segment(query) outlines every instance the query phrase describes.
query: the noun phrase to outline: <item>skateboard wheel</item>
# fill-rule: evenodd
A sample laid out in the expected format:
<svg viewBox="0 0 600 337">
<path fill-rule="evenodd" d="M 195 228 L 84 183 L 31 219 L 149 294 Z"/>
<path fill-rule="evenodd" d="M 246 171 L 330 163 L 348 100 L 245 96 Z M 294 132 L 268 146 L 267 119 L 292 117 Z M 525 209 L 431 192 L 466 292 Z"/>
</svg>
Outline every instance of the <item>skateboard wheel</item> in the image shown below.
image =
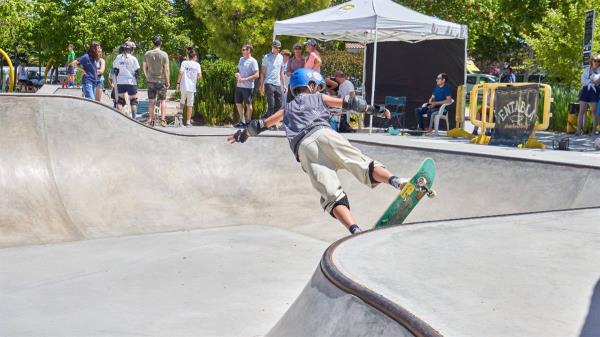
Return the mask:
<svg viewBox="0 0 600 337">
<path fill-rule="evenodd" d="M 432 190 L 430 190 L 427 192 L 427 196 L 430 198 L 434 198 L 437 194 L 436 191 Z"/>
<path fill-rule="evenodd" d="M 427 183 L 427 179 L 423 177 L 419 177 L 421 178 L 418 178 L 417 182 L 417 186 L 422 187 L 424 187 Z"/>
</svg>

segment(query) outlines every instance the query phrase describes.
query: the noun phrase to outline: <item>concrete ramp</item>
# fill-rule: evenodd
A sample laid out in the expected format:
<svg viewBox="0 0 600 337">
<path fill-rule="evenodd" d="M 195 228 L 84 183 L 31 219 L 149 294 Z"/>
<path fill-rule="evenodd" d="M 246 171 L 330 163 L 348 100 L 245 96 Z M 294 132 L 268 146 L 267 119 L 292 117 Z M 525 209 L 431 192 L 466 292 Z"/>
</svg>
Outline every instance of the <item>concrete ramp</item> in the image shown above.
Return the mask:
<svg viewBox="0 0 600 337">
<path fill-rule="evenodd" d="M 367 280 L 358 287 L 347 285 L 362 275 L 352 267 L 357 258 L 334 258 L 339 243 L 329 248 L 319 265 L 318 259 L 327 244 L 346 235 L 346 231 L 319 208 L 319 198 L 290 152 L 285 138 L 279 133 L 267 133 L 244 144 L 229 145 L 223 135 L 177 135 L 144 126 L 103 105 L 75 97 L 36 95 L 0 95 L 0 190 L 0 260 L 9 272 L 0 279 L 0 334 L 10 336 L 33 335 L 102 335 L 102 326 L 113 328 L 111 335 L 163 335 L 248 336 L 265 335 L 274 326 L 268 336 L 430 336 L 439 326 L 421 313 L 408 308 L 400 319 L 395 310 L 404 306 L 395 295 L 413 291 L 397 284 L 395 274 L 380 280 Z M 438 164 L 437 199 L 428 200 L 409 217 L 409 223 L 570 209 L 600 206 L 595 187 L 600 181 L 597 159 L 575 163 L 540 152 L 499 149 L 493 153 L 451 151 L 436 143 L 396 144 L 387 136 L 352 136 L 354 145 L 401 176 L 411 176 L 424 157 L 432 157 Z M 213 284 L 209 272 L 189 278 L 143 256 L 122 265 L 123 256 L 137 256 L 136 247 L 146 247 L 148 256 L 157 256 L 152 245 L 163 254 L 170 251 L 162 245 L 178 245 L 169 232 L 187 233 L 196 236 L 211 230 L 212 246 L 205 240 L 184 250 L 190 256 L 207 256 L 207 250 L 226 249 L 228 256 L 241 256 L 226 263 L 227 276 L 234 278 L 237 270 L 256 277 L 230 285 L 237 290 L 226 305 L 219 307 L 219 291 L 209 291 L 198 297 L 185 291 L 180 293 L 164 284 Z M 144 299 L 155 286 L 144 283 L 150 270 L 176 298 L 190 298 L 192 303 L 212 303 L 184 329 L 169 328 L 182 323 L 149 308 Z M 340 176 L 359 224 L 365 228 L 373 224 L 397 193 L 385 185 L 373 191 L 357 182 L 344 171 Z M 87 270 L 87 264 L 104 258 L 103 247 L 114 247 L 119 243 L 118 251 L 107 264 L 117 264 L 113 289 L 128 289 L 133 286 L 138 296 L 123 295 L 119 308 L 126 312 L 145 312 L 126 316 L 135 328 L 128 329 L 106 301 L 111 295 L 84 285 L 93 284 L 102 288 L 104 276 L 96 268 L 79 278 L 77 270 Z M 76 330 L 69 330 L 68 319 L 77 319 L 78 310 L 65 311 L 63 304 L 43 302 L 54 294 L 71 294 L 72 289 L 80 289 L 73 299 L 78 305 L 98 304 L 97 314 L 106 318 L 99 326 L 90 318 Z M 375 276 L 407 251 L 388 250 L 371 259 L 370 248 L 360 250 L 373 269 L 368 274 Z M 269 237 L 279 242 L 278 247 L 308 247 L 282 259 L 274 257 Z M 421 225 L 363 234 L 346 242 L 361 242 L 408 228 L 418 231 Z M 35 272 L 44 269 L 46 255 L 66 262 L 57 266 L 51 279 Z M 249 254 L 243 242 L 251 239 L 259 260 L 240 258 Z M 294 305 L 289 307 L 316 264 L 320 266 Z M 191 304 L 182 303 L 171 310 L 185 316 Z M 226 314 L 241 317 L 239 325 L 221 320 Z M 58 315 L 53 322 L 38 319 L 49 311 Z M 122 288 L 121 277 L 139 280 Z M 237 238 L 236 230 L 258 233 Z M 67 258 L 78 252 L 91 257 L 79 259 Z M 390 234 L 388 245 L 394 246 L 399 237 Z M 263 279 L 274 279 L 256 291 L 256 287 Z M 34 309 L 19 304 L 25 300 L 36 304 Z M 131 269 L 136 275 L 127 274 L 129 264 L 139 266 Z M 381 283 L 390 288 L 384 292 L 378 288 Z M 152 305 L 163 306 L 162 300 Z"/>
</svg>

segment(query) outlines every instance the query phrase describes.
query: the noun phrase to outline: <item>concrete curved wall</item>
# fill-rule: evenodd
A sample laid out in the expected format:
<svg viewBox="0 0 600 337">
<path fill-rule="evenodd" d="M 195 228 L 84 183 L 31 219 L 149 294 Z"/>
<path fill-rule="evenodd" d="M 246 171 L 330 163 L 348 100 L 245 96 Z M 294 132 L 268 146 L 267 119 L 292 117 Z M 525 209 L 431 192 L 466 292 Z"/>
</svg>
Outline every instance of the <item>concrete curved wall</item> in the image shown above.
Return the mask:
<svg viewBox="0 0 600 337">
<path fill-rule="evenodd" d="M 280 136 L 259 137 L 243 145 L 229 145 L 223 136 L 184 136 L 165 133 L 141 125 L 100 104 L 76 98 L 38 95 L 0 95 L 0 124 L 3 128 L 0 138 L 0 188 L 3 192 L 0 201 L 0 247 L 47 243 L 136 234 L 233 225 L 268 225 L 290 230 L 331 242 L 347 233 L 319 208 L 319 198 L 290 152 L 285 138 Z M 408 218 L 409 222 L 600 206 L 594 187 L 600 182 L 600 170 L 593 166 L 552 163 L 535 160 L 469 154 L 360 141 L 353 143 L 368 155 L 382 162 L 398 175 L 411 176 L 426 155 L 437 161 L 438 176 L 435 186 L 439 196 L 423 204 Z M 298 307 L 318 313 L 320 303 L 310 299 L 326 296 L 329 302 L 324 306 L 360 308 L 362 318 L 381 327 L 382 335 L 385 330 L 406 334 L 401 326 L 391 327 L 387 317 L 354 297 L 344 296 L 334 289 L 332 296 L 310 285 L 269 336 L 281 336 L 280 331 L 290 331 L 291 318 Z M 366 228 L 374 222 L 395 196 L 395 191 L 384 185 L 372 191 L 356 182 L 348 173 L 341 172 L 341 179 L 359 224 Z M 328 335 L 361 336 L 342 333 L 342 325 L 332 325 Z M 325 287 L 331 287 L 318 270 L 312 278 Z M 356 319 L 348 316 L 339 320 Z"/>
</svg>

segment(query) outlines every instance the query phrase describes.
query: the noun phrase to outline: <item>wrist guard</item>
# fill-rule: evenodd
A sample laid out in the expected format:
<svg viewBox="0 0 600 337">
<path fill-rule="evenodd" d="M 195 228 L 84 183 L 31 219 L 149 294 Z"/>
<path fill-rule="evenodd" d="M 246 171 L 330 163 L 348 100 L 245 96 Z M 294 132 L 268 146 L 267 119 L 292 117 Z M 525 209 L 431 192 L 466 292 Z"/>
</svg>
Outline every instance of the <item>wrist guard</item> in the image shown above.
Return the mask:
<svg viewBox="0 0 600 337">
<path fill-rule="evenodd" d="M 367 108 L 367 104 L 363 97 L 357 96 L 351 96 L 347 95 L 343 98 L 342 107 L 345 110 L 350 110 L 355 111 L 359 113 L 366 112 Z"/>
<path fill-rule="evenodd" d="M 372 105 L 369 105 L 366 110 L 366 114 L 370 114 L 376 117 L 384 118 L 385 116 L 385 110 L 386 110 L 385 106 L 376 105 L 370 106 Z"/>
<path fill-rule="evenodd" d="M 246 129 L 242 130 L 237 130 L 237 132 L 233 136 L 236 142 L 243 143 L 249 138 L 248 133 Z"/>
<path fill-rule="evenodd" d="M 246 128 L 249 137 L 250 136 L 256 136 L 267 129 L 265 125 L 264 119 L 254 119 L 256 120 L 251 120 L 248 124 Z"/>
</svg>

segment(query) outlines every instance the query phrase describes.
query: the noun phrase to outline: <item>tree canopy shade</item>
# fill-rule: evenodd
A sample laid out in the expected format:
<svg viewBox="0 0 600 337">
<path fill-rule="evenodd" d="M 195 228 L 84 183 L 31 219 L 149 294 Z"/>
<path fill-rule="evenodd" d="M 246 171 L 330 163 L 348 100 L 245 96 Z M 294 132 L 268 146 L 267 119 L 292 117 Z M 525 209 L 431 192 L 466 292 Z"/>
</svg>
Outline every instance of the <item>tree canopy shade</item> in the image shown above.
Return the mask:
<svg viewBox="0 0 600 337">
<path fill-rule="evenodd" d="M 287 18 L 317 10 L 329 6 L 330 0 L 189 0 L 196 14 L 206 26 L 209 32 L 208 42 L 210 49 L 221 57 L 231 59 L 237 59 L 240 55 L 240 48 L 243 44 L 250 43 L 254 46 L 256 56 L 270 50 L 274 22 L 276 18 Z M 282 41 L 285 45 L 292 44 L 292 39 Z"/>
</svg>

